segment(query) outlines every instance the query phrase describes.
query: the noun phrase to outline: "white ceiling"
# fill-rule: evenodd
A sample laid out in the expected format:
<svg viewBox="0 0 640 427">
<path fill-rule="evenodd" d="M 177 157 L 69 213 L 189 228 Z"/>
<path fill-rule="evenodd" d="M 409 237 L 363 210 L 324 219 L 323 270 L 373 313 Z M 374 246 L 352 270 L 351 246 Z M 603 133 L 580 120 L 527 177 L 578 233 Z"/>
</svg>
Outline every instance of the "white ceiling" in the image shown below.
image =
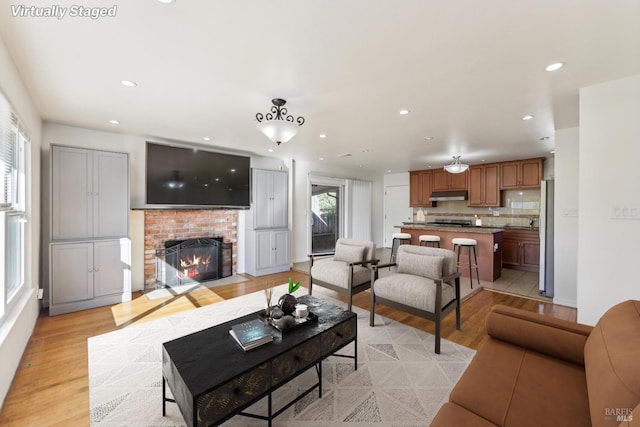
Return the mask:
<svg viewBox="0 0 640 427">
<path fill-rule="evenodd" d="M 554 130 L 577 126 L 579 88 L 640 73 L 640 1 L 634 0 L 322 0 L 180 0 L 168 5 L 155 0 L 31 2 L 41 6 L 117 6 L 117 17 L 93 19 L 67 16 L 63 18 L 12 17 L 11 5 L 22 4 L 13 0 L 0 0 L 0 32 L 43 119 L 77 126 L 245 150 L 259 154 L 315 162 L 322 156 L 325 164 L 382 173 L 442 166 L 458 153 L 466 164 L 550 155 L 554 145 Z M 255 113 L 267 113 L 273 97 L 286 98 L 290 114 L 307 119 L 296 138 L 277 147 L 255 129 Z M 545 72 L 546 65 L 560 60 L 567 65 L 556 72 Z M 122 78 L 139 83 L 134 89 L 120 85 Z M 531 121 L 520 120 L 527 113 L 536 116 Z M 403 107 L 411 111 L 404 117 L 397 113 Z M 120 120 L 120 126 L 107 123 L 110 119 Z M 346 158 L 336 157 L 346 152 L 354 155 Z"/>
</svg>

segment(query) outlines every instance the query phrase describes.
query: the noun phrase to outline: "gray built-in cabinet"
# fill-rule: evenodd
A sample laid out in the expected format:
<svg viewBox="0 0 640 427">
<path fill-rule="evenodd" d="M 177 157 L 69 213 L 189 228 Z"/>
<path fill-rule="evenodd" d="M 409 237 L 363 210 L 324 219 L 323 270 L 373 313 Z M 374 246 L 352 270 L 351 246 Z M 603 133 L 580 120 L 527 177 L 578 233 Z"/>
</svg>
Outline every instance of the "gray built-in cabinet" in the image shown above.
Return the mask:
<svg viewBox="0 0 640 427">
<path fill-rule="evenodd" d="M 131 299 L 129 220 L 129 172 L 127 154 L 55 145 L 51 150 L 51 238 L 49 248 L 49 314 L 54 315 L 101 306 L 114 304 Z"/>
<path fill-rule="evenodd" d="M 252 202 L 246 223 L 246 237 L 245 268 L 247 273 L 254 276 L 260 276 L 290 270 L 290 262 L 288 218 L 288 177 L 287 172 L 281 171 L 258 169 L 252 169 Z"/>
</svg>

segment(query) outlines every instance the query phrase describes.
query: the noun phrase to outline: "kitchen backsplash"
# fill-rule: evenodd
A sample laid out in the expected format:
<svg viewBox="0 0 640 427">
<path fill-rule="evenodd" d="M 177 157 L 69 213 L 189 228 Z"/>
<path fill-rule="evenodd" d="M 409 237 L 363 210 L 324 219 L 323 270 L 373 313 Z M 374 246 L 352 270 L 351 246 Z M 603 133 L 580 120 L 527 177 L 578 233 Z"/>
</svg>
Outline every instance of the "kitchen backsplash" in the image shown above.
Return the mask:
<svg viewBox="0 0 640 427">
<path fill-rule="evenodd" d="M 467 206 L 468 201 L 459 201 L 437 202 L 438 207 L 425 208 L 413 208 L 413 219 L 417 221 L 416 216 L 421 209 L 427 222 L 432 221 L 436 218 L 457 219 L 464 219 L 475 220 L 476 216 L 481 219 L 483 225 L 496 226 L 529 226 L 529 218 L 535 218 L 534 226 L 538 226 L 538 220 L 540 209 L 540 199 L 541 193 L 539 189 L 529 189 L 525 190 L 507 190 L 501 191 L 502 203 L 502 207 L 496 208 L 487 208 L 471 207 Z M 500 216 L 494 216 L 494 212 L 498 212 Z"/>
</svg>

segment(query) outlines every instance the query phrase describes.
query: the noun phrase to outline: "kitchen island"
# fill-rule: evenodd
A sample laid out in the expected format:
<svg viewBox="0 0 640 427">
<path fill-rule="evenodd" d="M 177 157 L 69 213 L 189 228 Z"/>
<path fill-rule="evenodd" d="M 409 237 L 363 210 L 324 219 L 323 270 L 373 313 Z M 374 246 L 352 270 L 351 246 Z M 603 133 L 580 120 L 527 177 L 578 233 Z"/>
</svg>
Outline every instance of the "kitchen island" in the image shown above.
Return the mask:
<svg viewBox="0 0 640 427">
<path fill-rule="evenodd" d="M 502 267 L 502 239 L 504 228 L 473 227 L 457 227 L 430 225 L 423 223 L 406 223 L 395 227 L 400 228 L 403 233 L 408 233 L 412 235 L 411 244 L 419 245 L 419 236 L 425 234 L 436 235 L 440 237 L 440 247 L 453 250 L 452 239 L 458 237 L 470 238 L 477 241 L 477 245 L 476 249 L 480 279 L 486 281 L 492 282 L 500 278 Z M 461 276 L 469 277 L 468 263 L 467 249 L 461 249 L 461 260 L 462 266 L 460 270 Z"/>
</svg>

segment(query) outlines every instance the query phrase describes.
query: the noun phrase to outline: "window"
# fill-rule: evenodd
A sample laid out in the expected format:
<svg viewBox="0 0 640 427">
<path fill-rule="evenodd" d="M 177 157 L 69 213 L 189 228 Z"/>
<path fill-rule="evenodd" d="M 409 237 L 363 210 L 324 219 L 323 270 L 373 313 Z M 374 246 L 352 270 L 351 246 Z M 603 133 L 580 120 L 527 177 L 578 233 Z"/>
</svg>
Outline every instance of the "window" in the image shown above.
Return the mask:
<svg viewBox="0 0 640 427">
<path fill-rule="evenodd" d="M 7 100 L 0 93 L 0 243 L 2 247 L 0 258 L 0 322 L 9 310 L 13 302 L 20 293 L 25 282 L 25 235 L 27 188 L 26 161 L 26 153 L 28 149 L 28 140 Z"/>
</svg>

